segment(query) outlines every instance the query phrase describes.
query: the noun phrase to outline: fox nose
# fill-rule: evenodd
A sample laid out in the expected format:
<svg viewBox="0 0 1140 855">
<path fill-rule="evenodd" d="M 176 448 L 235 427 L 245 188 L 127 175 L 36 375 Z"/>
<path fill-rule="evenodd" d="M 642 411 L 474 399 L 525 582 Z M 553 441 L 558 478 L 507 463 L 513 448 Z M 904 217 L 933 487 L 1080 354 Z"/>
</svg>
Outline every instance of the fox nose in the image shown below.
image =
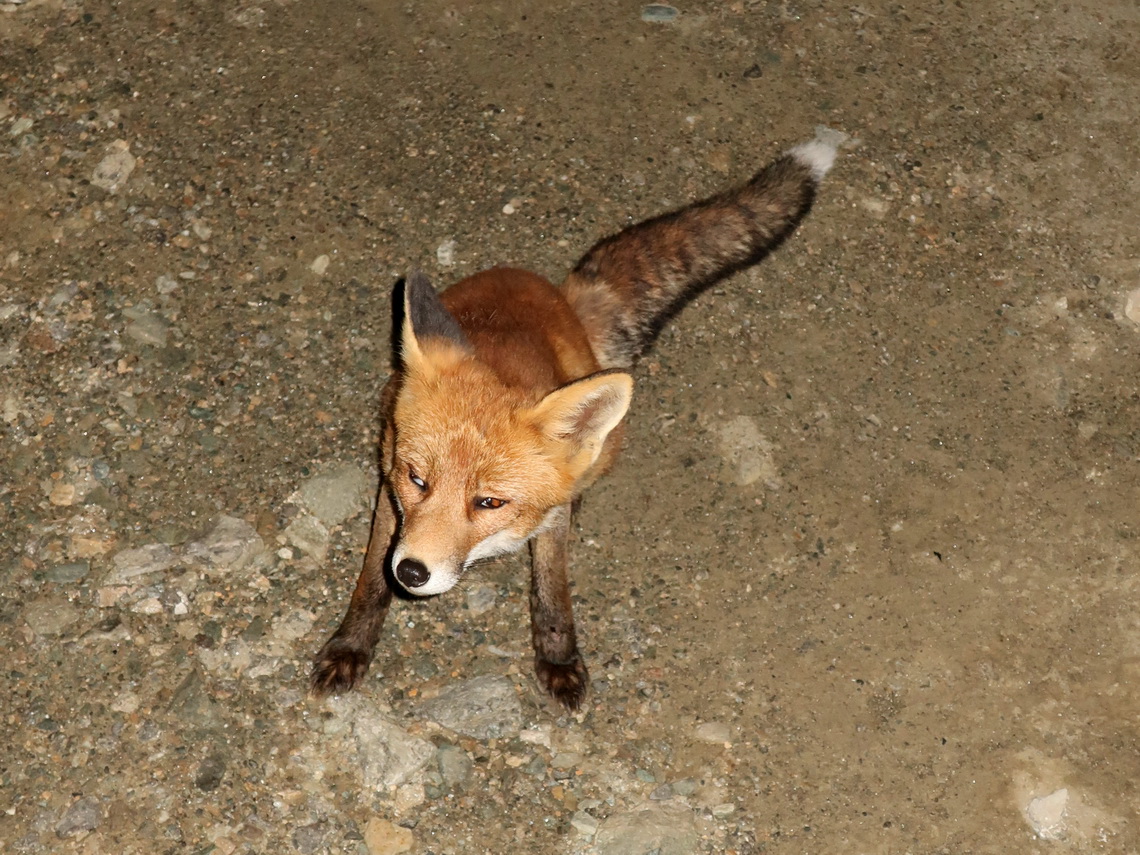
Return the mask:
<svg viewBox="0 0 1140 855">
<path fill-rule="evenodd" d="M 396 579 L 407 588 L 419 588 L 425 585 L 430 579 L 430 572 L 424 563 L 412 558 L 404 558 L 399 563 L 395 571 Z"/>
</svg>

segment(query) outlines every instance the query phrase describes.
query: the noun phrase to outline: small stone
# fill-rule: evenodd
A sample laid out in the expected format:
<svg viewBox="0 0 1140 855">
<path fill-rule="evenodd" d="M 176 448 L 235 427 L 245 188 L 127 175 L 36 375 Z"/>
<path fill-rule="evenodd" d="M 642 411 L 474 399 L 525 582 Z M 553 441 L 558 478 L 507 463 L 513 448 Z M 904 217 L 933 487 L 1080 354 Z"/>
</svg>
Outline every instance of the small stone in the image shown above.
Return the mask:
<svg viewBox="0 0 1140 855">
<path fill-rule="evenodd" d="M 672 783 L 672 788 L 675 794 L 682 797 L 687 797 L 693 795 L 696 791 L 698 785 L 694 779 L 686 778 Z"/>
<path fill-rule="evenodd" d="M 656 850 L 659 855 L 689 855 L 698 850 L 700 835 L 696 820 L 691 810 L 677 802 L 657 802 L 642 805 L 631 810 L 615 814 L 606 819 L 599 829 L 595 841 L 599 855 L 642 855 Z"/>
<path fill-rule="evenodd" d="M 1131 321 L 1140 325 L 1140 287 L 1130 293 L 1126 298 L 1124 308 L 1124 315 Z"/>
<path fill-rule="evenodd" d="M 126 183 L 137 164 L 136 158 L 129 152 L 129 143 L 120 139 L 112 143 L 107 147 L 105 156 L 95 168 L 91 181 L 93 185 L 113 194 L 118 192 Z"/>
<path fill-rule="evenodd" d="M 28 626 L 37 636 L 52 637 L 61 635 L 66 629 L 79 620 L 80 610 L 66 599 L 47 598 L 32 602 L 24 610 L 24 619 Z"/>
<path fill-rule="evenodd" d="M 105 582 L 112 586 L 143 575 L 165 571 L 175 564 L 176 557 L 172 549 L 164 544 L 150 544 L 145 546 L 121 551 L 113 557 L 114 569 Z"/>
<path fill-rule="evenodd" d="M 366 824 L 363 836 L 368 855 L 397 855 L 410 851 L 414 842 L 413 833 L 408 829 L 395 825 L 387 820 L 373 817 Z"/>
<path fill-rule="evenodd" d="M 13 137 L 19 137 L 31 129 L 34 125 L 34 120 L 29 117 L 22 117 L 13 122 L 9 130 L 9 135 Z"/>
<path fill-rule="evenodd" d="M 422 706 L 422 715 L 455 732 L 482 740 L 517 735 L 521 727 L 522 712 L 518 697 L 510 680 L 504 677 L 491 675 L 473 678 L 450 687 Z"/>
<path fill-rule="evenodd" d="M 44 577 L 46 581 L 63 584 L 77 582 L 85 578 L 90 570 L 90 562 L 82 561 L 58 565 L 47 571 Z"/>
<path fill-rule="evenodd" d="M 313 855 L 326 849 L 327 840 L 332 829 L 327 822 L 317 822 L 306 826 L 301 826 L 295 829 L 292 836 L 292 842 L 295 849 L 305 855 Z"/>
<path fill-rule="evenodd" d="M 754 419 L 743 415 L 728 420 L 717 429 L 718 443 L 721 454 L 734 471 L 734 480 L 740 486 L 748 485 L 760 480 L 773 483 L 778 481 L 778 473 L 773 454 L 773 445 L 762 435 Z"/>
<path fill-rule="evenodd" d="M 327 528 L 315 517 L 309 514 L 301 514 L 286 527 L 284 534 L 290 544 L 311 557 L 319 564 L 323 564 L 326 560 L 330 542 L 330 534 Z"/>
<path fill-rule="evenodd" d="M 146 615 L 156 615 L 163 613 L 163 607 L 161 601 L 156 597 L 147 597 L 133 604 L 129 609 L 134 613 Z"/>
<path fill-rule="evenodd" d="M 1026 807 L 1026 815 L 1032 828 L 1038 837 L 1045 840 L 1058 840 L 1064 837 L 1066 829 L 1065 815 L 1069 799 L 1068 788 L 1061 788 L 1048 795 L 1032 799 Z"/>
<path fill-rule="evenodd" d="M 635 775 L 640 782 L 647 783 L 656 783 L 656 778 L 653 773 L 648 770 L 639 768 L 635 770 Z"/>
<path fill-rule="evenodd" d="M 704 742 L 724 744 L 732 741 L 731 730 L 727 724 L 720 722 L 706 722 L 699 725 L 696 729 L 694 734 L 697 739 Z"/>
<path fill-rule="evenodd" d="M 571 816 L 570 823 L 573 828 L 580 834 L 587 837 L 592 837 L 596 835 L 599 827 L 599 823 L 597 819 L 588 813 L 580 810 L 576 812 Z"/>
<path fill-rule="evenodd" d="M 361 767 L 364 784 L 372 790 L 385 790 L 405 784 L 426 767 L 436 755 L 436 747 L 429 742 L 407 732 L 394 721 L 385 716 L 367 701 L 354 697 L 330 699 L 329 704 L 343 720 L 349 722 L 357 745 L 357 757 Z"/>
<path fill-rule="evenodd" d="M 335 526 L 354 516 L 367 507 L 374 489 L 369 476 L 358 467 L 351 464 L 344 464 L 311 478 L 302 484 L 295 495 L 298 501 L 326 526 Z"/>
<path fill-rule="evenodd" d="M 441 267 L 452 267 L 455 263 L 455 259 L 456 241 L 452 239 L 447 239 L 438 246 L 436 251 L 437 261 Z"/>
<path fill-rule="evenodd" d="M 60 481 L 54 483 L 48 497 L 50 502 L 54 505 L 59 506 L 69 506 L 75 503 L 76 495 L 76 488 L 74 484 Z"/>
<path fill-rule="evenodd" d="M 64 813 L 55 829 L 57 836 L 65 839 L 84 832 L 89 832 L 99 827 L 103 819 L 103 813 L 99 801 L 93 797 L 85 797 L 72 804 Z"/>
<path fill-rule="evenodd" d="M 641 11 L 641 20 L 650 23 L 668 23 L 674 21 L 679 15 L 679 11 L 675 8 L 666 4 L 650 4 L 643 7 Z"/>
<path fill-rule="evenodd" d="M 650 800 L 655 801 L 665 801 L 673 798 L 675 794 L 674 789 L 671 783 L 666 782 L 653 790 L 649 795 Z"/>
<path fill-rule="evenodd" d="M 282 641 L 291 642 L 305 637 L 311 630 L 316 618 L 315 613 L 305 610 L 296 610 L 274 621 L 272 629 L 272 634 L 274 638 Z"/>
<path fill-rule="evenodd" d="M 124 316 L 128 318 L 128 323 L 124 331 L 126 336 L 142 344 L 161 348 L 166 346 L 168 339 L 168 323 L 158 315 L 151 311 L 142 307 L 132 307 L 124 311 Z"/>
<path fill-rule="evenodd" d="M 200 540 L 190 543 L 186 549 L 187 556 L 198 560 L 213 568 L 223 569 L 233 572 L 242 570 L 265 552 L 264 542 L 251 525 L 243 520 L 223 515 L 213 528 Z"/>
<path fill-rule="evenodd" d="M 324 275 L 328 268 L 331 260 L 327 254 L 322 254 L 315 259 L 310 265 L 310 270 L 317 275 Z"/>
<path fill-rule="evenodd" d="M 113 701 L 110 706 L 113 711 L 128 715 L 137 711 L 141 705 L 141 701 L 138 695 L 132 692 L 124 692 Z"/>
<path fill-rule="evenodd" d="M 710 810 L 713 816 L 719 818 L 725 818 L 735 812 L 735 805 L 731 803 L 722 803 L 713 806 Z"/>
<path fill-rule="evenodd" d="M 195 786 L 200 790 L 208 792 L 217 789 L 224 777 L 226 769 L 226 757 L 222 751 L 216 750 L 200 763 L 195 774 Z"/>
<path fill-rule="evenodd" d="M 484 584 L 475 586 L 467 590 L 466 594 L 467 608 L 473 616 L 480 616 L 493 608 L 497 599 L 497 591 L 493 586 Z"/>
<path fill-rule="evenodd" d="M 444 743 L 437 751 L 437 760 L 439 771 L 444 783 L 449 789 L 462 791 L 466 789 L 471 780 L 473 769 L 473 761 L 466 751 L 457 746 Z"/>
</svg>

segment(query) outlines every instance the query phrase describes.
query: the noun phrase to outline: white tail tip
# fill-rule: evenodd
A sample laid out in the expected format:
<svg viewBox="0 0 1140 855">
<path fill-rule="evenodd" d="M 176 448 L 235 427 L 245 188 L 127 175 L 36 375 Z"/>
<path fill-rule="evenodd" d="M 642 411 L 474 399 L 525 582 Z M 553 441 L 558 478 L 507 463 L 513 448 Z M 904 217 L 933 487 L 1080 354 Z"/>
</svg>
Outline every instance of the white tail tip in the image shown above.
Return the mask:
<svg viewBox="0 0 1140 855">
<path fill-rule="evenodd" d="M 849 138 L 846 133 L 820 125 L 816 127 L 816 135 L 814 139 L 792 148 L 788 154 L 811 169 L 813 178 L 817 183 L 832 169 L 840 145 Z"/>
</svg>

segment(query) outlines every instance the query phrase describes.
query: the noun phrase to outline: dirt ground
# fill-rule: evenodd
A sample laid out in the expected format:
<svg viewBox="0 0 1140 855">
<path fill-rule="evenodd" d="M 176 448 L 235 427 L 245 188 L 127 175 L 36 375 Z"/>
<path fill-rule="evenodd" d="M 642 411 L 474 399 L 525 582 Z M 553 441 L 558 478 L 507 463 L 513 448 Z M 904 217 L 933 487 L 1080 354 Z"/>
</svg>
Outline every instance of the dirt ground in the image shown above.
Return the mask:
<svg viewBox="0 0 1140 855">
<path fill-rule="evenodd" d="M 1135 853 L 1140 851 L 1140 173 L 1140 7 L 1132 0 L 823 3 L 683 0 L 673 21 L 646 21 L 641 3 L 403 2 L 0 0 L 0 626 L 3 648 L 0 850 L 33 853 L 769 853 Z M 308 660 L 342 616 L 366 541 L 380 390 L 389 368 L 391 284 L 417 266 L 441 285 L 498 262 L 526 266 L 557 280 L 598 236 L 741 180 L 820 124 L 851 136 L 800 231 L 768 261 L 715 287 L 676 319 L 641 366 L 623 461 L 583 502 L 571 547 L 577 617 L 595 687 L 581 715 L 568 717 L 539 694 L 530 673 L 525 564 L 516 558 L 480 567 L 460 591 L 394 607 L 373 670 L 357 698 L 322 703 L 305 697 Z M 488 737 L 442 723 L 429 704 L 478 677 L 499 680 L 515 708 Z M 405 742 L 417 760 L 402 771 L 372 766 Z"/>
</svg>

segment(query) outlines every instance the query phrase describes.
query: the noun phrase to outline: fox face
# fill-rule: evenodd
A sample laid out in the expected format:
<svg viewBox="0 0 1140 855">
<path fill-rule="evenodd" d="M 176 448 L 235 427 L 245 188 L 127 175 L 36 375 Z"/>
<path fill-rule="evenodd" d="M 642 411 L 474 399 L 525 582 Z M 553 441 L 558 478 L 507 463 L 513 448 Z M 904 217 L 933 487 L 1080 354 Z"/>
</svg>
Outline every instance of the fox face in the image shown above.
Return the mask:
<svg viewBox="0 0 1140 855">
<path fill-rule="evenodd" d="M 624 416 L 632 393 L 632 379 L 622 372 L 600 372 L 541 395 L 534 390 L 507 385 L 478 356 L 455 319 L 445 309 L 425 278 L 412 276 L 405 285 L 405 318 L 401 336 L 402 376 L 391 420 L 392 432 L 386 478 L 401 519 L 392 557 L 393 576 L 408 592 L 426 597 L 452 589 L 473 562 L 514 551 L 560 518 L 601 455 L 607 438 Z"/>
</svg>

